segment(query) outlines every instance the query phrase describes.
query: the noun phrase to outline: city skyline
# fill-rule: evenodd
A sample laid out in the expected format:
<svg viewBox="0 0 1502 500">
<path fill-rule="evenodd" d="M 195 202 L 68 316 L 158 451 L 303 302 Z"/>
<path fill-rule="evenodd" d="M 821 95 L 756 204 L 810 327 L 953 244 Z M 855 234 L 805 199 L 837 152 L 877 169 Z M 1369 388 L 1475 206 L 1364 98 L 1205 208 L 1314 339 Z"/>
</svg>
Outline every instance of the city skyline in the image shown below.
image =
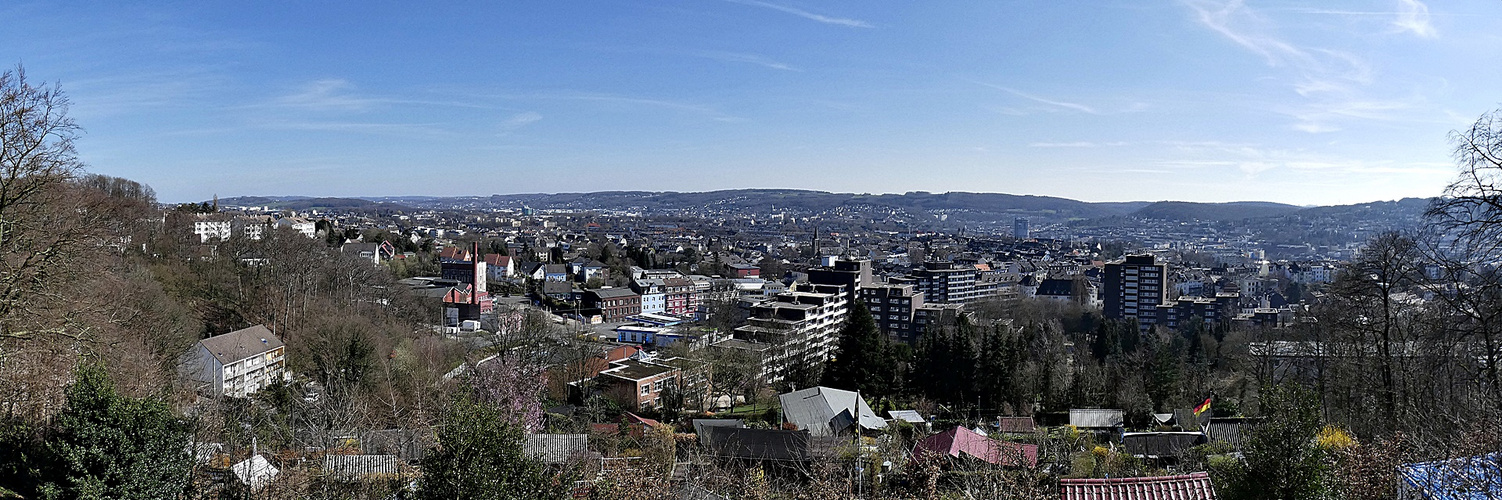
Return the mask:
<svg viewBox="0 0 1502 500">
<path fill-rule="evenodd" d="M 1494 2 L 1422 3 L 1416 0 L 1330 3 L 1314 9 L 1297 2 L 1099 2 L 1084 6 L 983 3 L 924 5 L 852 2 L 721 0 L 624 4 L 595 2 L 423 8 L 345 4 L 290 8 L 266 5 L 59 6 L 25 3 L 0 8 L 9 30 L 0 34 L 0 60 L 24 66 L 32 82 L 57 82 L 73 101 L 71 114 L 86 131 L 77 147 L 92 171 L 148 182 L 167 203 L 250 195 L 365 196 L 445 196 L 621 190 L 690 192 L 751 187 L 877 193 L 966 191 L 1052 196 L 1090 201 L 1271 201 L 1305 206 L 1435 196 L 1456 174 L 1446 136 L 1499 105 L 1489 93 L 1502 70 L 1479 62 L 1502 49 L 1502 40 L 1475 19 L 1496 19 L 1502 7 Z"/>
</svg>

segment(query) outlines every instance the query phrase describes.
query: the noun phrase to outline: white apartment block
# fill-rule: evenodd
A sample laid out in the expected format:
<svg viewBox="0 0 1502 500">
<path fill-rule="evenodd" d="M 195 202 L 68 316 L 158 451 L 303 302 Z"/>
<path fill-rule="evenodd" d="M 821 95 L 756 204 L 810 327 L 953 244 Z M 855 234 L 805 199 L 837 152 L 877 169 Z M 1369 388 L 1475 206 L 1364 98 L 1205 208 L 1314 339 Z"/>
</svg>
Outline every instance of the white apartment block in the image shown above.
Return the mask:
<svg viewBox="0 0 1502 500">
<path fill-rule="evenodd" d="M 245 397 L 279 380 L 286 380 L 291 377 L 285 366 L 285 344 L 262 324 L 201 340 L 187 357 L 185 367 L 190 377 L 202 383 L 216 394 L 233 397 Z"/>
<path fill-rule="evenodd" d="M 288 217 L 277 220 L 277 227 L 289 227 L 295 231 L 299 232 L 309 238 L 315 238 L 317 233 L 315 223 L 303 217 Z"/>
<path fill-rule="evenodd" d="M 844 326 L 849 313 L 847 294 L 843 285 L 823 285 L 801 284 L 766 301 L 753 306 L 747 324 L 735 330 L 735 338 L 769 344 L 773 347 L 764 352 L 762 362 L 768 384 L 782 381 L 790 369 L 823 363 L 831 358 L 838 342 L 838 333 Z"/>
<path fill-rule="evenodd" d="M 193 234 L 200 237 L 200 243 L 207 243 L 211 241 L 224 241 L 230 239 L 232 232 L 232 222 L 226 219 L 212 218 L 202 215 L 194 223 Z"/>
</svg>

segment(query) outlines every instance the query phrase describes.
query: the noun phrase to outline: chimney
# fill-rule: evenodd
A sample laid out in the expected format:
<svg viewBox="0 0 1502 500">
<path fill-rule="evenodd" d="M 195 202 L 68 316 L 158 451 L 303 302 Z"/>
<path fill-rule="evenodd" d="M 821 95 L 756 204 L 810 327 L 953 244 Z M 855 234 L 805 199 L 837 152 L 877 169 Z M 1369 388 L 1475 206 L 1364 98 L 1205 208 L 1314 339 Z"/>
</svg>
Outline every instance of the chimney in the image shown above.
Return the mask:
<svg viewBox="0 0 1502 500">
<path fill-rule="evenodd" d="M 480 303 L 480 285 L 483 281 L 482 272 L 483 261 L 480 254 L 480 244 L 478 240 L 472 243 L 472 268 L 473 274 L 472 283 L 471 304 L 478 306 Z"/>
</svg>

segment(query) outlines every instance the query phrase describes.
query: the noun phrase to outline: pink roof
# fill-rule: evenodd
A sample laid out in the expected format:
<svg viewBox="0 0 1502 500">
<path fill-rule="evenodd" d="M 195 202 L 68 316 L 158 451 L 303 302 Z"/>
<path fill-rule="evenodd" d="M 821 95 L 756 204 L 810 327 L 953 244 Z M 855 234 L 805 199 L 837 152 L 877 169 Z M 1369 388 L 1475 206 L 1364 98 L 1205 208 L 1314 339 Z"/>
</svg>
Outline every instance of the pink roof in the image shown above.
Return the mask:
<svg viewBox="0 0 1502 500">
<path fill-rule="evenodd" d="M 1034 445 L 1006 442 L 994 440 L 962 426 L 958 426 L 952 430 L 930 436 L 918 442 L 914 449 L 915 460 L 928 456 L 946 455 L 957 458 L 966 455 L 983 460 L 991 464 L 1002 465 L 1035 467 L 1037 463 L 1038 447 Z"/>
<path fill-rule="evenodd" d="M 1154 477 L 1099 479 L 1060 479 L 1062 500 L 1070 500 L 1212 500 L 1216 498 L 1208 473 L 1198 472 L 1189 475 Z"/>
</svg>

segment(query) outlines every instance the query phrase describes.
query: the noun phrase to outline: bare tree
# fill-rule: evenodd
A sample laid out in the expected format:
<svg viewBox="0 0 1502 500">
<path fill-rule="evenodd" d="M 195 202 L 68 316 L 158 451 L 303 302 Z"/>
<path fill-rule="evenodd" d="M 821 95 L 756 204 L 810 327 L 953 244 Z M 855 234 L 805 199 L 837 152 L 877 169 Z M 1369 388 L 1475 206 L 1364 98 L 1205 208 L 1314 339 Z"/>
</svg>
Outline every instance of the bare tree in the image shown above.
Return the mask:
<svg viewBox="0 0 1502 500">
<path fill-rule="evenodd" d="M 1468 130 L 1451 132 L 1451 142 L 1455 146 L 1452 154 L 1460 170 L 1458 178 L 1446 188 L 1444 196 L 1435 200 L 1426 213 L 1441 228 L 1454 233 L 1456 237 L 1488 254 L 1494 254 L 1502 244 L 1502 108 L 1482 115 Z"/>
<path fill-rule="evenodd" d="M 73 143 L 80 128 L 67 116 L 68 100 L 57 86 L 34 86 L 26 78 L 24 69 L 0 72 L 0 339 L 31 337 L 39 332 L 26 325 L 28 309 L 43 301 L 55 299 L 53 278 L 68 261 L 66 254 L 81 241 L 80 229 L 68 219 L 77 214 L 62 209 L 69 201 L 67 195 L 69 183 L 82 168 Z"/>
</svg>

